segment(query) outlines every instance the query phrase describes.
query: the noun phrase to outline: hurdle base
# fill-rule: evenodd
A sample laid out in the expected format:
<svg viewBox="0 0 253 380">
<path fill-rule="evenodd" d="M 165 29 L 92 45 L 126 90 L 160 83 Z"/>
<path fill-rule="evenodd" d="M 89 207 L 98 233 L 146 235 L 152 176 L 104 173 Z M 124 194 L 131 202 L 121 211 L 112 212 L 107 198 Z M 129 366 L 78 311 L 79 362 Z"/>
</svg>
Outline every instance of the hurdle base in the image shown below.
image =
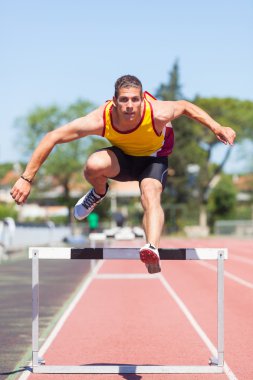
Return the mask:
<svg viewBox="0 0 253 380">
<path fill-rule="evenodd" d="M 210 373 L 223 373 L 224 371 L 222 366 L 182 366 L 152 365 L 95 365 L 73 366 L 54 366 L 41 365 L 32 367 L 32 373 L 70 374 L 134 374 L 164 374 L 162 373 L 171 374 L 192 374 L 201 373 L 205 374 Z"/>
</svg>

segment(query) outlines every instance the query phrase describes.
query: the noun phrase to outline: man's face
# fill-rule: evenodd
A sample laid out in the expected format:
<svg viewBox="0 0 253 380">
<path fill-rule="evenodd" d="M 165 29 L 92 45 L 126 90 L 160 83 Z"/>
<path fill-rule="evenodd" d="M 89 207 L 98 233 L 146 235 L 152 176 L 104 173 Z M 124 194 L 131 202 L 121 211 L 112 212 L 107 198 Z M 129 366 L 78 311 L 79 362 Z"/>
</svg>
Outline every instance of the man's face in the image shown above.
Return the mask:
<svg viewBox="0 0 253 380">
<path fill-rule="evenodd" d="M 117 106 L 117 110 L 124 119 L 127 120 L 131 121 L 136 119 L 140 117 L 141 113 L 141 109 L 143 98 L 140 88 L 132 87 L 128 87 L 130 88 L 120 88 L 118 98 L 113 98 L 116 108 Z"/>
</svg>

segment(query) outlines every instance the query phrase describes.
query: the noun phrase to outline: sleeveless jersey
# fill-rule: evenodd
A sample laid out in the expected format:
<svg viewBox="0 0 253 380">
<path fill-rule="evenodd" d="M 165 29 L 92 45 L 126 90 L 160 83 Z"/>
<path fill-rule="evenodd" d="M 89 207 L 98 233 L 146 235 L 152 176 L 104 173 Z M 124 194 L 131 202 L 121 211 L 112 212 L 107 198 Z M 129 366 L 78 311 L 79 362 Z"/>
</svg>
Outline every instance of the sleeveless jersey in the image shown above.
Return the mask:
<svg viewBox="0 0 253 380">
<path fill-rule="evenodd" d="M 150 99 L 155 99 L 152 95 L 145 91 L 144 94 L 144 110 L 140 121 L 138 125 L 130 131 L 124 132 L 120 131 L 113 125 L 112 116 L 113 102 L 109 101 L 105 106 L 103 115 L 104 119 L 104 126 L 103 137 L 107 138 L 113 146 L 120 148 L 125 154 L 133 156 L 167 156 L 172 153 L 174 142 L 174 136 L 172 124 L 168 123 L 163 129 L 162 133 L 159 135 L 155 129 L 153 115 L 153 108 Z"/>
</svg>

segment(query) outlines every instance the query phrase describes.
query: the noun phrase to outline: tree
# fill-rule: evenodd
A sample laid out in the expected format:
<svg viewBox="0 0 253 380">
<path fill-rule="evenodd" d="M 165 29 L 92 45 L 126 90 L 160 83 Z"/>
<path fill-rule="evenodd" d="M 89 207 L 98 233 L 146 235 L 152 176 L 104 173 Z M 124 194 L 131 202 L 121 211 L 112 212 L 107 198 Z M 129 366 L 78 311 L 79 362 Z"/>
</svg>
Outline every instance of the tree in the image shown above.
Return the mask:
<svg viewBox="0 0 253 380">
<path fill-rule="evenodd" d="M 179 82 L 179 64 L 177 59 L 173 65 L 171 72 L 169 74 L 169 78 L 168 83 L 163 83 L 161 84 L 156 92 L 156 97 L 163 100 L 178 100 L 182 98 L 181 87 L 182 87 L 180 83 Z"/>
<path fill-rule="evenodd" d="M 253 139 L 251 139 L 249 138 L 242 141 L 239 146 L 240 151 L 239 154 L 239 160 L 243 160 L 244 162 L 243 172 L 253 173 Z"/>
<path fill-rule="evenodd" d="M 57 105 L 53 105 L 46 107 L 37 107 L 27 115 L 17 120 L 16 126 L 19 130 L 19 141 L 26 156 L 30 155 L 44 135 L 48 132 L 76 118 L 83 116 L 88 113 L 94 108 L 93 104 L 87 101 L 81 99 L 65 108 L 61 108 Z M 69 209 L 69 222 L 71 217 L 71 208 L 72 202 L 70 198 L 70 185 L 77 173 L 81 173 L 83 165 L 87 156 L 87 150 L 92 140 L 88 138 L 78 140 L 65 144 L 57 145 L 38 173 L 36 182 L 39 184 L 41 190 L 41 181 L 45 185 L 45 181 L 41 180 L 42 177 L 49 176 L 55 179 L 63 186 L 64 190 L 62 201 Z"/>
<path fill-rule="evenodd" d="M 168 177 L 168 186 L 165 192 L 172 198 L 174 198 L 174 203 L 184 203 L 192 199 L 193 193 L 192 188 L 189 184 L 189 165 L 193 164 L 198 165 L 200 169 L 195 179 L 195 189 L 194 196 L 200 207 L 205 209 L 209 193 L 212 187 L 217 181 L 231 153 L 231 147 L 226 148 L 223 159 L 218 164 L 214 164 L 211 160 L 217 144 L 221 144 L 217 139 L 215 135 L 206 128 L 201 126 L 189 118 L 181 117 L 172 122 L 175 135 L 175 147 L 173 153 L 169 158 L 169 167 L 174 176 Z M 252 138 L 253 102 L 245 100 L 246 101 L 230 98 L 202 98 L 196 95 L 192 102 L 204 109 L 208 114 L 222 125 L 234 128 L 237 133 L 236 143 L 248 138 Z M 168 82 L 159 86 L 156 95 L 160 100 L 178 100 L 183 97 L 180 83 L 178 62 L 176 60 L 170 73 Z"/>
<path fill-rule="evenodd" d="M 230 176 L 223 175 L 220 182 L 217 184 L 211 192 L 208 201 L 208 210 L 210 214 L 210 223 L 212 227 L 217 219 L 226 219 L 232 216 L 236 206 L 236 189 Z"/>
<path fill-rule="evenodd" d="M 173 120 L 173 127 L 175 135 L 175 148 L 172 155 L 169 158 L 169 174 L 172 173 L 172 175 L 168 177 L 168 185 L 164 193 L 169 196 L 170 202 L 174 200 L 174 203 L 185 203 L 189 197 L 190 191 L 187 182 L 188 182 L 187 175 L 187 168 L 188 164 L 196 164 L 201 165 L 206 155 L 202 148 L 198 145 L 194 137 L 194 128 L 190 119 L 183 117 Z M 155 95 L 159 99 L 164 100 L 178 100 L 184 98 L 181 89 L 179 67 L 178 61 L 176 61 L 173 66 L 169 76 L 168 82 L 160 85 Z"/>
<path fill-rule="evenodd" d="M 192 101 L 207 112 L 219 123 L 224 126 L 228 126 L 234 129 L 237 133 L 236 144 L 240 143 L 252 136 L 253 128 L 252 122 L 253 118 L 253 102 L 249 101 L 240 100 L 232 98 L 203 98 L 197 97 Z M 201 184 L 201 201 L 202 203 L 207 201 L 208 194 L 216 177 L 222 173 L 223 169 L 231 154 L 233 148 L 227 147 L 224 151 L 224 155 L 219 164 L 213 165 L 210 163 L 216 146 L 220 143 L 214 134 L 204 128 L 196 128 L 197 124 L 194 123 L 194 128 L 197 133 L 195 135 L 199 146 L 202 146 L 206 153 L 206 160 L 201 172 L 202 179 Z"/>
<path fill-rule="evenodd" d="M 6 203 L 0 202 L 0 220 L 2 220 L 6 218 L 6 217 L 10 217 L 14 219 L 18 218 L 17 217 L 17 211 L 14 205 L 11 205 Z"/>
<path fill-rule="evenodd" d="M 7 162 L 9 163 L 4 163 L 0 164 L 0 178 L 3 178 L 7 173 L 13 169 L 13 163 L 11 163 Z"/>
</svg>

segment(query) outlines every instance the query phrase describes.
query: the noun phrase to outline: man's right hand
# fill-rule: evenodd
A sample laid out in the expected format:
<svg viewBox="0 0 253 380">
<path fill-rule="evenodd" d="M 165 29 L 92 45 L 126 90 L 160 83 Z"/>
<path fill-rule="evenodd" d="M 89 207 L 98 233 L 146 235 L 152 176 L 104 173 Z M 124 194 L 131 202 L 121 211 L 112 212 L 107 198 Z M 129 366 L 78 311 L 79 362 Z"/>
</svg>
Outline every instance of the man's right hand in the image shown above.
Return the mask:
<svg viewBox="0 0 253 380">
<path fill-rule="evenodd" d="M 18 205 L 22 205 L 25 202 L 29 195 L 31 190 L 31 184 L 25 180 L 21 178 L 19 178 L 14 185 L 10 193 L 12 197 Z"/>
</svg>

